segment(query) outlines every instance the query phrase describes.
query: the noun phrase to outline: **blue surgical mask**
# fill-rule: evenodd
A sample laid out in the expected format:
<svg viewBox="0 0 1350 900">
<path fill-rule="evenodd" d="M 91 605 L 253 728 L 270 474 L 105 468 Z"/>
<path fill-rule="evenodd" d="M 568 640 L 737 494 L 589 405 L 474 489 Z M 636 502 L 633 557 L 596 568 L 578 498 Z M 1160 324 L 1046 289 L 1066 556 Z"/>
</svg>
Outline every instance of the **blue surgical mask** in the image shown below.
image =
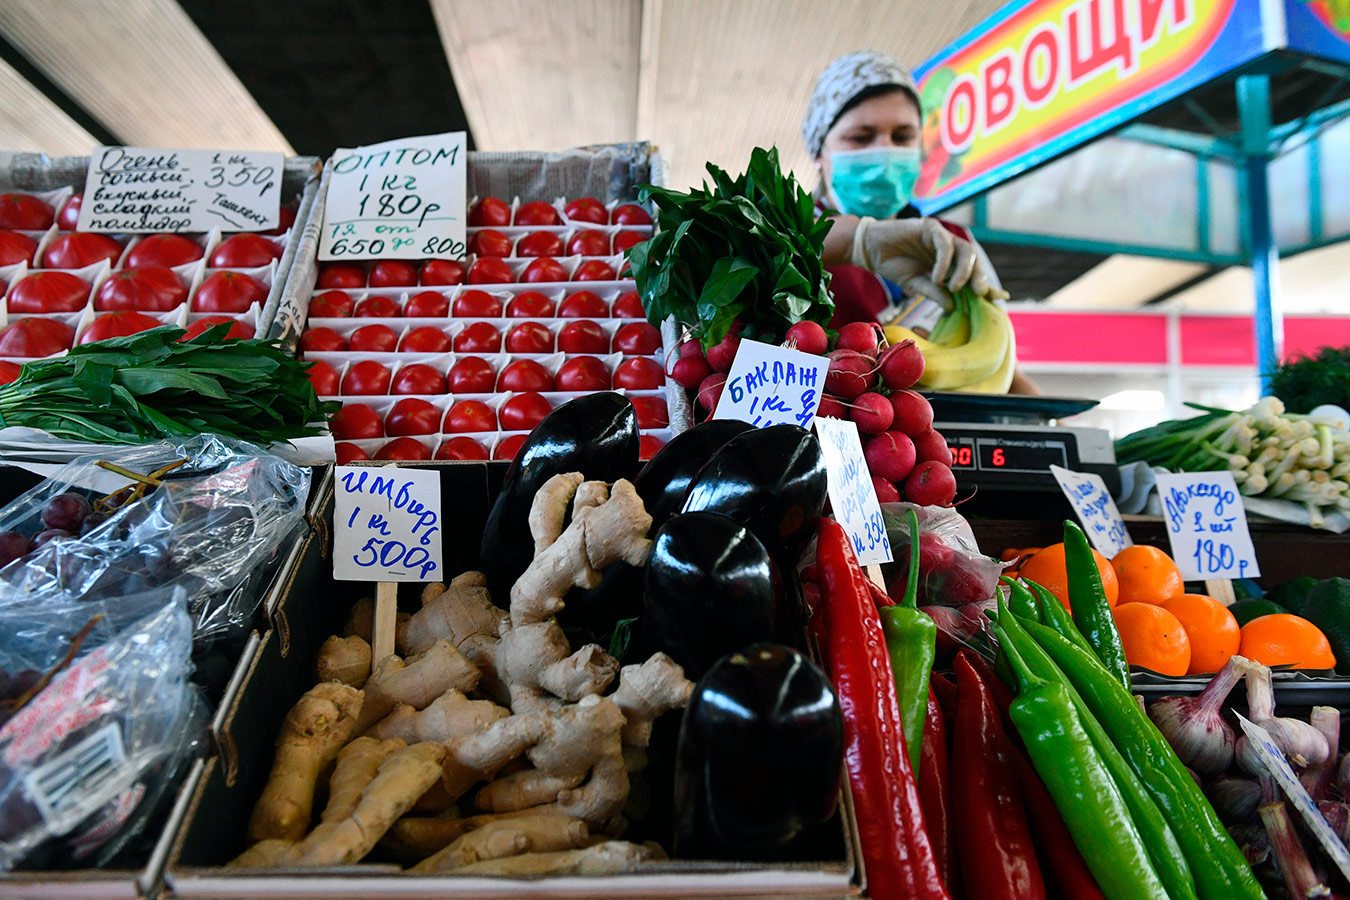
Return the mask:
<svg viewBox="0 0 1350 900">
<path fill-rule="evenodd" d="M 910 202 L 914 185 L 920 172 L 920 151 L 913 147 L 882 147 L 851 151 L 830 151 L 831 168 L 830 189 L 842 213 L 881 219 L 893 217 Z"/>
</svg>

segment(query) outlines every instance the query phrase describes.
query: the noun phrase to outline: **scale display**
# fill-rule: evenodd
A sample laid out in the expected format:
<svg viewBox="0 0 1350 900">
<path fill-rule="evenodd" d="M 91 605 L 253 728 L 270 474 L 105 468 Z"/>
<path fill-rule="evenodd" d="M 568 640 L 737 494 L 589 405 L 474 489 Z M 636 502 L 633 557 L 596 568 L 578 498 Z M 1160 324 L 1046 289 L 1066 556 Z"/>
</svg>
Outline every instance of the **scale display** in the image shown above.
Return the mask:
<svg viewBox="0 0 1350 900">
<path fill-rule="evenodd" d="M 983 437 L 948 435 L 948 442 L 953 456 L 953 472 L 974 471 L 985 473 L 1012 473 L 1038 475 L 1047 474 L 1050 465 L 1072 468 L 1078 464 L 1078 455 L 1067 441 L 1059 438 L 1027 439 L 997 436 Z"/>
</svg>

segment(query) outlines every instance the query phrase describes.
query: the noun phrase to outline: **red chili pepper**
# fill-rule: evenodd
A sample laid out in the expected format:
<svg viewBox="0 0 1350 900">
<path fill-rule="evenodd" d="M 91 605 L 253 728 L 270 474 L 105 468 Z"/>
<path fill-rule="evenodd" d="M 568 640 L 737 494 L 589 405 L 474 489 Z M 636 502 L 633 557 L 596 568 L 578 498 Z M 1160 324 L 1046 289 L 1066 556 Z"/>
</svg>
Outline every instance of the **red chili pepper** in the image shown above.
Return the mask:
<svg viewBox="0 0 1350 900">
<path fill-rule="evenodd" d="M 949 753 L 944 714 L 930 685 L 922 746 L 921 761 L 918 784 L 925 822 L 940 874 L 949 893 L 959 895 L 958 883 L 957 848 L 954 838 L 950 811 L 949 776 Z"/>
<path fill-rule="evenodd" d="M 951 900 L 941 881 L 925 825 L 917 784 L 904 743 L 901 720 L 888 653 L 879 616 L 843 528 L 832 519 L 822 518 L 819 526 L 818 561 L 825 604 L 829 666 L 844 716 L 847 767 L 857 815 L 868 895 L 875 900 Z"/>
<path fill-rule="evenodd" d="M 1012 691 L 995 673 L 993 666 L 982 655 L 971 653 L 967 655 L 967 661 L 980 677 L 981 681 L 989 690 L 995 706 L 998 712 L 1005 735 L 1020 754 L 1024 749 L 1020 735 L 1013 726 L 1009 713 L 1009 708 L 1014 698 Z"/>
<path fill-rule="evenodd" d="M 953 739 L 952 772 L 952 808 L 958 833 L 979 851 L 968 856 L 961 875 L 968 897 L 984 900 L 1044 900 L 1046 893 L 1012 759 L 1012 751 L 990 690 L 970 663 L 967 651 L 959 652 L 955 662 L 960 700 Z"/>
<path fill-rule="evenodd" d="M 894 606 L 895 602 L 884 590 L 864 574 L 864 578 L 869 592 L 874 602 L 878 609 Z"/>
<path fill-rule="evenodd" d="M 930 676 L 930 689 L 934 691 L 940 706 L 944 714 L 949 720 L 947 724 L 951 724 L 950 720 L 955 714 L 958 703 L 958 694 L 956 685 L 950 678 L 935 671 Z"/>
</svg>

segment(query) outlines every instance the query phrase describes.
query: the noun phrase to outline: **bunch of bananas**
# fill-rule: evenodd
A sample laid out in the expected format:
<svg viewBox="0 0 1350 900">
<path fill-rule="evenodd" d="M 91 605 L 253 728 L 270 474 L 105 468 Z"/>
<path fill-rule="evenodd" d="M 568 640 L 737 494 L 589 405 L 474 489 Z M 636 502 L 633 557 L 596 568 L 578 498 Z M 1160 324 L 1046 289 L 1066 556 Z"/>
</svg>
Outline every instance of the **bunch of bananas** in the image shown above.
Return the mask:
<svg viewBox="0 0 1350 900">
<path fill-rule="evenodd" d="M 907 328 L 893 325 L 884 327 L 885 338 L 892 344 L 905 340 L 913 340 L 925 357 L 925 370 L 917 384 L 929 390 L 938 390 L 1004 394 L 1008 392 L 1016 365 L 1016 345 L 1012 326 L 1006 312 L 997 304 L 964 291 L 955 294 L 953 308 L 941 317 L 927 340 Z"/>
</svg>

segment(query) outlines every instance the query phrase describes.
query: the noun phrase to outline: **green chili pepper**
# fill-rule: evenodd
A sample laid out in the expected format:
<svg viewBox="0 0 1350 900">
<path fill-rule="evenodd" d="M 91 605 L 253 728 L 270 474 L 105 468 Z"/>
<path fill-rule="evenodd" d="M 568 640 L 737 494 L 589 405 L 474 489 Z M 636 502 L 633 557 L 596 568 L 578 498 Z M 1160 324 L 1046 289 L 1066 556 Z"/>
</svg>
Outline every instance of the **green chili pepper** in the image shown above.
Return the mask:
<svg viewBox="0 0 1350 900">
<path fill-rule="evenodd" d="M 1023 739 L 1030 759 L 1052 797 L 1106 900 L 1168 900 L 1168 893 L 1153 868 L 1141 838 L 1119 790 L 1084 729 L 1065 685 L 1040 678 L 1026 665 L 1000 625 L 994 625 L 1000 647 L 1014 673 L 1017 696 L 1009 708 L 1010 718 Z"/>
<path fill-rule="evenodd" d="M 999 580 L 1008 587 L 1009 591 L 1007 602 L 1010 609 L 1017 615 L 1023 618 L 1028 618 L 1038 621 L 1042 621 L 1042 615 L 1037 603 L 1036 599 L 1022 582 L 1002 575 Z"/>
<path fill-rule="evenodd" d="M 1082 635 L 1108 672 L 1120 679 L 1128 692 L 1131 684 L 1128 665 L 1092 550 L 1083 531 L 1073 521 L 1065 520 L 1063 532 L 1069 596 L 1073 619 Z"/>
<path fill-rule="evenodd" d="M 1004 634 L 1029 668 L 1040 678 L 1064 685 L 1084 729 L 1121 794 L 1159 879 L 1173 900 L 1197 900 L 1194 879 L 1179 843 L 1162 814 L 1136 775 L 1062 671 L 1026 631 L 1017 617 L 1000 610 L 1000 621 Z"/>
<path fill-rule="evenodd" d="M 936 626 L 932 618 L 917 608 L 918 568 L 918 520 L 912 508 L 908 511 L 909 529 L 911 534 L 909 568 L 905 594 L 901 603 L 879 610 L 880 617 L 892 668 L 906 746 L 914 771 L 919 771 L 924 723 L 926 716 L 930 676 L 935 657 L 936 639 Z"/>
<path fill-rule="evenodd" d="M 1070 614 L 1059 599 L 1042 586 L 1033 582 L 1029 582 L 1030 589 L 1040 599 L 1043 615 L 1038 621 L 1050 627 L 1090 653 L 1095 653 L 1078 628 Z"/>
<path fill-rule="evenodd" d="M 1147 790 L 1173 831 L 1190 867 L 1200 900 L 1235 900 L 1240 897 L 1258 900 L 1264 896 L 1245 858 L 1178 757 L 1127 689 L 1093 656 L 1046 626 L 1024 621 L 1020 623 L 1063 672 Z"/>
</svg>

